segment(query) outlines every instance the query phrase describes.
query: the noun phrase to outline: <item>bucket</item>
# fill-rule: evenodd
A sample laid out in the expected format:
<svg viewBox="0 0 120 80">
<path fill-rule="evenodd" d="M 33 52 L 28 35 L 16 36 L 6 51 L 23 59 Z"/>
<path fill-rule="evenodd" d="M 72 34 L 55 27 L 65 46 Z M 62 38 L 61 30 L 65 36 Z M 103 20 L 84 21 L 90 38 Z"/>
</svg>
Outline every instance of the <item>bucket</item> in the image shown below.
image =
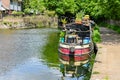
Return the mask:
<svg viewBox="0 0 120 80">
<path fill-rule="evenodd" d="M 64 43 L 64 38 L 60 38 L 60 42 L 63 43 Z"/>
<path fill-rule="evenodd" d="M 83 44 L 89 44 L 90 42 L 90 37 L 85 37 L 83 40 Z"/>
</svg>

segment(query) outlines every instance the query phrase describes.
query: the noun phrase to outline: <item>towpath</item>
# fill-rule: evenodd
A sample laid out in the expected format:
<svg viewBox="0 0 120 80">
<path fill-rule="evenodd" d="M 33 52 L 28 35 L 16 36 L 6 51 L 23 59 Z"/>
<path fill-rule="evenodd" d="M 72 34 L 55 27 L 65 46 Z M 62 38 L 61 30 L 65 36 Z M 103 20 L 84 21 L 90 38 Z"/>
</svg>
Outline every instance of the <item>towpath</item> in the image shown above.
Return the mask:
<svg viewBox="0 0 120 80">
<path fill-rule="evenodd" d="M 99 51 L 96 57 L 96 63 L 95 61 L 92 73 L 91 78 L 90 80 L 120 80 L 120 74 L 119 76 L 120 72 L 120 34 L 118 34 L 115 32 L 106 28 L 103 27 L 99 30 L 101 31 L 102 43 L 98 44 L 99 50 Z"/>
</svg>

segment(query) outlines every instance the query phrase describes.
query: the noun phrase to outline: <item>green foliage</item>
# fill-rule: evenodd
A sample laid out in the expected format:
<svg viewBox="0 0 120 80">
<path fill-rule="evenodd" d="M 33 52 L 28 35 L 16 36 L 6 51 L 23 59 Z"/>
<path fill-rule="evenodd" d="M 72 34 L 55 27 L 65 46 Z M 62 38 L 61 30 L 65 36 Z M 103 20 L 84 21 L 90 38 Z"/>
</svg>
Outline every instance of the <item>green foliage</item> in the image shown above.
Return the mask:
<svg viewBox="0 0 120 80">
<path fill-rule="evenodd" d="M 29 12 L 36 13 L 44 12 L 45 10 L 56 11 L 54 12 L 58 14 L 56 15 L 64 15 L 65 13 L 69 13 L 74 15 L 79 12 L 81 11 L 85 13 L 86 14 L 88 14 L 93 17 L 97 19 L 102 18 L 100 17 L 107 19 L 111 19 L 115 20 L 118 19 L 119 21 L 120 17 L 120 0 L 24 0 L 24 4 L 25 8 L 24 11 L 27 13 L 31 13 Z"/>
<path fill-rule="evenodd" d="M 45 8 L 44 4 L 45 4 L 43 0 L 28 0 L 24 3 L 25 7 L 24 12 L 27 13 L 32 13 L 37 14 L 41 12 L 44 12 Z"/>
<path fill-rule="evenodd" d="M 94 30 L 93 33 L 93 41 L 96 42 L 101 42 L 101 38 L 100 33 L 98 30 Z"/>
<path fill-rule="evenodd" d="M 68 23 L 67 22 L 67 20 L 65 18 L 60 21 L 64 24 Z"/>
<path fill-rule="evenodd" d="M 96 71 L 94 72 L 92 73 L 94 74 L 99 74 L 101 73 Z"/>
<path fill-rule="evenodd" d="M 102 17 L 104 17 L 108 19 L 120 19 L 120 0 L 81 0 L 83 1 L 78 1 L 79 3 L 78 4 L 81 10 L 85 12 L 86 14 L 90 14 L 92 16 L 97 19 L 97 18 Z"/>
<path fill-rule="evenodd" d="M 113 30 L 120 34 L 120 26 L 116 25 L 112 25 L 102 22 L 102 23 L 98 25 L 103 26 Z"/>
<path fill-rule="evenodd" d="M 12 14 L 18 16 L 25 14 L 24 13 L 19 11 L 20 12 L 16 11 L 13 11 Z"/>
<path fill-rule="evenodd" d="M 112 19 L 120 19 L 120 0 L 109 0 L 111 1 L 105 0 L 100 0 L 99 3 L 100 7 L 103 8 L 102 11 L 105 18 Z"/>
<path fill-rule="evenodd" d="M 11 22 L 3 22 L 3 24 L 11 27 L 13 23 Z"/>
<path fill-rule="evenodd" d="M 118 31 L 117 32 L 120 34 L 120 28 L 116 30 Z"/>
<path fill-rule="evenodd" d="M 65 37 L 65 32 L 63 31 L 60 32 L 60 37 Z"/>
<path fill-rule="evenodd" d="M 100 32 L 99 26 L 96 24 L 94 28 L 94 30 L 98 30 Z"/>
<path fill-rule="evenodd" d="M 75 14 L 75 13 L 77 10 L 77 6 L 74 0 L 61 0 L 63 1 L 57 0 L 47 0 L 46 3 L 46 5 L 49 10 L 53 10 L 56 11 L 57 14 L 65 14 L 66 12 L 70 13 Z"/>
<path fill-rule="evenodd" d="M 80 9 L 78 10 L 82 10 L 85 14 L 88 14 L 94 17 L 94 18 L 98 18 L 102 13 L 102 9 L 99 5 L 99 2 L 95 0 L 80 0 L 82 1 L 77 1 L 78 6 L 79 5 Z M 81 4 L 79 4 L 79 3 L 80 3 Z"/>
<path fill-rule="evenodd" d="M 93 41 L 96 42 L 101 42 L 101 37 L 99 27 L 98 25 L 95 25 L 93 32 Z"/>
<path fill-rule="evenodd" d="M 52 17 L 56 16 L 55 15 L 55 11 L 46 10 L 44 13 L 49 16 Z"/>
<path fill-rule="evenodd" d="M 84 17 L 84 12 L 80 11 L 82 12 L 78 12 L 76 15 L 76 20 L 82 20 L 83 15 Z"/>
</svg>

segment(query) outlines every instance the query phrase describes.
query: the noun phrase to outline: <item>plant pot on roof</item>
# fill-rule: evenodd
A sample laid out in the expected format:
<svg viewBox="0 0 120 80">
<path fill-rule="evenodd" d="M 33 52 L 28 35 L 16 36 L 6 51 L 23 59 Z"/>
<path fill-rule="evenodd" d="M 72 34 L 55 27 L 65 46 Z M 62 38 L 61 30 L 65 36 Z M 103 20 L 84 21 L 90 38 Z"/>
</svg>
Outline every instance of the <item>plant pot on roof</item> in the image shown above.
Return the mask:
<svg viewBox="0 0 120 80">
<path fill-rule="evenodd" d="M 67 22 L 67 20 L 65 18 L 61 20 L 64 30 Z"/>
<path fill-rule="evenodd" d="M 77 19 L 76 18 L 75 23 L 80 24 L 82 24 L 82 20 L 81 19 Z"/>
<path fill-rule="evenodd" d="M 80 12 L 76 14 L 76 18 L 75 23 L 79 24 L 83 24 L 82 23 L 83 12 Z"/>
</svg>

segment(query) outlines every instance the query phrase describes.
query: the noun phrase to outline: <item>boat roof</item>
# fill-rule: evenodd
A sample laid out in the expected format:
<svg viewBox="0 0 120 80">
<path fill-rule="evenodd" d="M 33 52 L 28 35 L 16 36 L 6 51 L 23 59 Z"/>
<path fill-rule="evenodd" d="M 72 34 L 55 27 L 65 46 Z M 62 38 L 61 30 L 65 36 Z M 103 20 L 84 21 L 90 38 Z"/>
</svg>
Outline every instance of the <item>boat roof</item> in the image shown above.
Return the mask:
<svg viewBox="0 0 120 80">
<path fill-rule="evenodd" d="M 86 26 L 82 24 L 72 23 L 68 23 L 70 24 L 66 24 L 66 29 L 69 29 L 67 30 L 72 29 L 83 31 L 85 31 L 90 30 L 90 26 Z"/>
</svg>

